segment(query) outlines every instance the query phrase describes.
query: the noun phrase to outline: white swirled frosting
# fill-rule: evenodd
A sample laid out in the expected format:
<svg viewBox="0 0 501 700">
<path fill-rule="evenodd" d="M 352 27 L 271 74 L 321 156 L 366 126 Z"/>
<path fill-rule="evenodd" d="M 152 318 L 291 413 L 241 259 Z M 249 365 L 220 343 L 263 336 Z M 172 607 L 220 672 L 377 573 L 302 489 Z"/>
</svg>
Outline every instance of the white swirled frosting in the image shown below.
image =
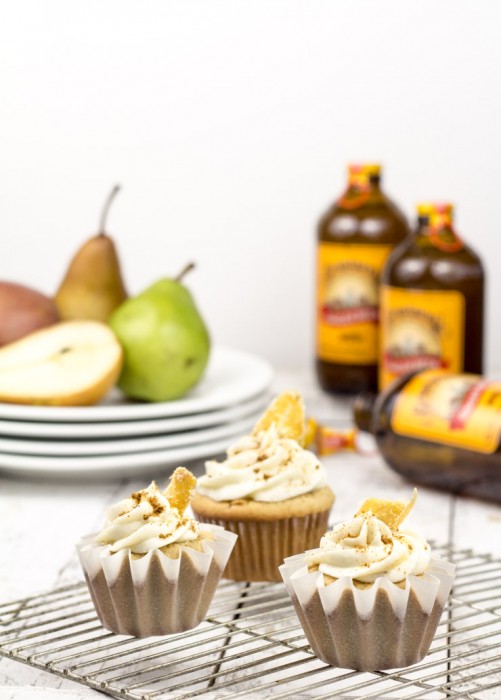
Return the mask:
<svg viewBox="0 0 501 700">
<path fill-rule="evenodd" d="M 337 526 L 322 537 L 319 548 L 306 553 L 309 565 L 318 565 L 319 571 L 334 578 L 348 577 L 354 580 L 370 584 L 382 575 L 395 583 L 403 580 L 409 575 L 419 575 L 425 571 L 430 561 L 430 546 L 421 536 L 409 530 L 393 532 L 385 523 L 377 518 L 370 511 L 356 516 L 351 520 Z"/>
<path fill-rule="evenodd" d="M 122 549 L 129 549 L 134 553 L 143 554 L 173 543 L 183 543 L 198 539 L 199 535 L 197 523 L 191 518 L 185 517 L 179 513 L 177 509 L 171 507 L 168 500 L 153 481 L 148 488 L 134 493 L 129 497 L 110 507 L 106 513 L 106 521 L 103 530 L 96 536 L 96 541 L 102 544 L 108 544 L 111 552 L 116 552 Z"/>
<path fill-rule="evenodd" d="M 230 501 L 240 499 L 248 499 L 264 502 L 277 502 L 308 493 L 325 485 L 326 477 L 324 469 L 313 453 L 303 449 L 295 440 L 279 437 L 273 424 L 269 429 L 254 435 L 245 436 L 227 451 L 227 458 L 224 462 L 206 461 L 206 474 L 197 480 L 197 491 L 217 501 Z"/>
</svg>

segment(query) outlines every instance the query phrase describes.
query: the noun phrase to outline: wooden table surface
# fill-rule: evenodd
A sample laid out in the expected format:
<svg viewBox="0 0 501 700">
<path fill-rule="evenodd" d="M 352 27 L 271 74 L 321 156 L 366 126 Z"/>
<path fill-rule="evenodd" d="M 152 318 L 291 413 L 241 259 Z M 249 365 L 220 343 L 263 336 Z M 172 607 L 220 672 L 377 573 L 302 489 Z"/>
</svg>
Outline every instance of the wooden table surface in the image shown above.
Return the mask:
<svg viewBox="0 0 501 700">
<path fill-rule="evenodd" d="M 17 479 L 0 475 L 0 602 L 17 599 L 36 592 L 83 579 L 74 548 L 75 543 L 82 535 L 100 528 L 106 507 L 156 478 L 161 485 L 167 480 L 170 468 L 157 472 L 146 472 L 135 479 L 117 479 L 100 482 L 85 480 L 71 482 Z M 501 507 L 420 488 L 417 505 L 407 521 L 430 540 L 501 557 Z M 379 456 L 360 456 L 350 452 L 324 458 L 330 484 L 337 495 L 331 518 L 335 522 L 350 518 L 362 500 L 369 496 L 400 499 L 406 499 L 411 495 L 412 486 L 386 466 Z M 0 700 L 50 700 L 54 698 L 77 699 L 104 696 L 72 682 L 1 657 L 0 662 Z M 303 393 L 309 414 L 322 421 L 348 425 L 350 413 L 348 403 L 327 396 L 319 391 L 309 372 L 279 372 L 275 380 L 274 391 L 295 387 Z M 203 464 L 192 465 L 196 474 L 202 472 Z M 500 688 L 488 697 L 501 698 Z"/>
</svg>

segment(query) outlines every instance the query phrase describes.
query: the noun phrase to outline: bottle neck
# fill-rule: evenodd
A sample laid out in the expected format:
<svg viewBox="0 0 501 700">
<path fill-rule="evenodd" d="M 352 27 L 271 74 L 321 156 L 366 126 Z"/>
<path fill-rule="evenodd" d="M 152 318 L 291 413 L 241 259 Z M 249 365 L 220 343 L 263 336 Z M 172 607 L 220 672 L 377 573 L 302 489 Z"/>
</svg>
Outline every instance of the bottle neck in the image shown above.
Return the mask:
<svg viewBox="0 0 501 700">
<path fill-rule="evenodd" d="M 380 175 L 372 175 L 368 176 L 359 174 L 350 174 L 348 181 L 347 189 L 341 197 L 339 201 L 340 206 L 346 209 L 356 209 L 372 201 L 379 199 L 382 194 L 380 185 L 381 181 Z"/>
<path fill-rule="evenodd" d="M 427 216 L 419 216 L 415 236 L 418 237 L 424 237 L 435 247 L 445 252 L 455 252 L 464 248 L 464 243 L 458 235 L 453 227 L 452 218 L 442 218 L 434 220 Z"/>
<path fill-rule="evenodd" d="M 349 174 L 347 186 L 348 190 L 352 189 L 360 191 L 380 191 L 381 185 L 381 175 L 372 175 L 368 176 L 364 174 Z"/>
<path fill-rule="evenodd" d="M 358 395 L 356 397 L 353 404 L 353 416 L 356 427 L 362 431 L 372 433 L 373 415 L 373 411 L 377 395 L 376 393 L 368 391 Z"/>
<path fill-rule="evenodd" d="M 429 217 L 425 216 L 419 216 L 417 220 L 416 235 L 429 235 L 430 221 Z"/>
</svg>

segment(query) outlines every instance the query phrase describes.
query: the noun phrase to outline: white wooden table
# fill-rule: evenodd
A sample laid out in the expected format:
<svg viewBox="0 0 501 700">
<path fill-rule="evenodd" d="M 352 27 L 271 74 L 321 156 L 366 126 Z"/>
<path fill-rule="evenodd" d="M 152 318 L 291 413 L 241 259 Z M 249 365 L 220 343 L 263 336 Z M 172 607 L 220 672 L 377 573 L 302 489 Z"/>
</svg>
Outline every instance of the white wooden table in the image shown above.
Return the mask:
<svg viewBox="0 0 501 700">
<path fill-rule="evenodd" d="M 82 576 L 73 545 L 82 535 L 100 528 L 106 507 L 156 478 L 160 484 L 165 483 L 170 469 L 161 472 L 140 474 L 137 479 L 118 479 L 104 482 L 74 481 L 66 483 L 51 481 L 17 480 L 0 475 L 0 602 L 17 599 L 35 592 L 80 580 Z M 501 507 L 420 488 L 417 504 L 408 522 L 436 543 L 469 548 L 501 557 Z M 369 496 L 406 499 L 411 495 L 411 485 L 387 467 L 378 456 L 362 457 L 349 452 L 324 458 L 331 486 L 337 495 L 332 516 L 336 522 L 351 517 L 362 500 Z M 0 700 L 38 700 L 100 698 L 101 694 L 39 670 L 2 658 L 0 662 Z M 276 377 L 274 389 L 296 388 L 303 392 L 309 414 L 321 421 L 348 425 L 350 413 L 348 404 L 329 397 L 318 390 L 311 374 L 304 372 L 282 372 Z M 501 698 L 501 689 L 489 698 Z M 200 473 L 203 467 L 199 462 L 194 471 Z"/>
</svg>

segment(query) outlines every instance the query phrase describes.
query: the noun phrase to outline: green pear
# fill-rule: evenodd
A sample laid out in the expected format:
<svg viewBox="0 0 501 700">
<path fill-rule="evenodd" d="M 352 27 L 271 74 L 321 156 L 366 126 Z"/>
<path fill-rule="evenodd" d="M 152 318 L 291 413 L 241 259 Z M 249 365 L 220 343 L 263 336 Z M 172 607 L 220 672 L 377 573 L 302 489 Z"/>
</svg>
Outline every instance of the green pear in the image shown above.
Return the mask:
<svg viewBox="0 0 501 700">
<path fill-rule="evenodd" d="M 177 399 L 186 393 L 201 379 L 209 358 L 210 338 L 205 324 L 188 289 L 182 284 L 182 277 L 194 265 L 190 265 L 175 279 L 161 279 L 137 296 L 126 300 L 112 315 L 109 322 L 124 349 L 124 362 L 118 385 L 128 397 L 155 402 Z"/>
</svg>

